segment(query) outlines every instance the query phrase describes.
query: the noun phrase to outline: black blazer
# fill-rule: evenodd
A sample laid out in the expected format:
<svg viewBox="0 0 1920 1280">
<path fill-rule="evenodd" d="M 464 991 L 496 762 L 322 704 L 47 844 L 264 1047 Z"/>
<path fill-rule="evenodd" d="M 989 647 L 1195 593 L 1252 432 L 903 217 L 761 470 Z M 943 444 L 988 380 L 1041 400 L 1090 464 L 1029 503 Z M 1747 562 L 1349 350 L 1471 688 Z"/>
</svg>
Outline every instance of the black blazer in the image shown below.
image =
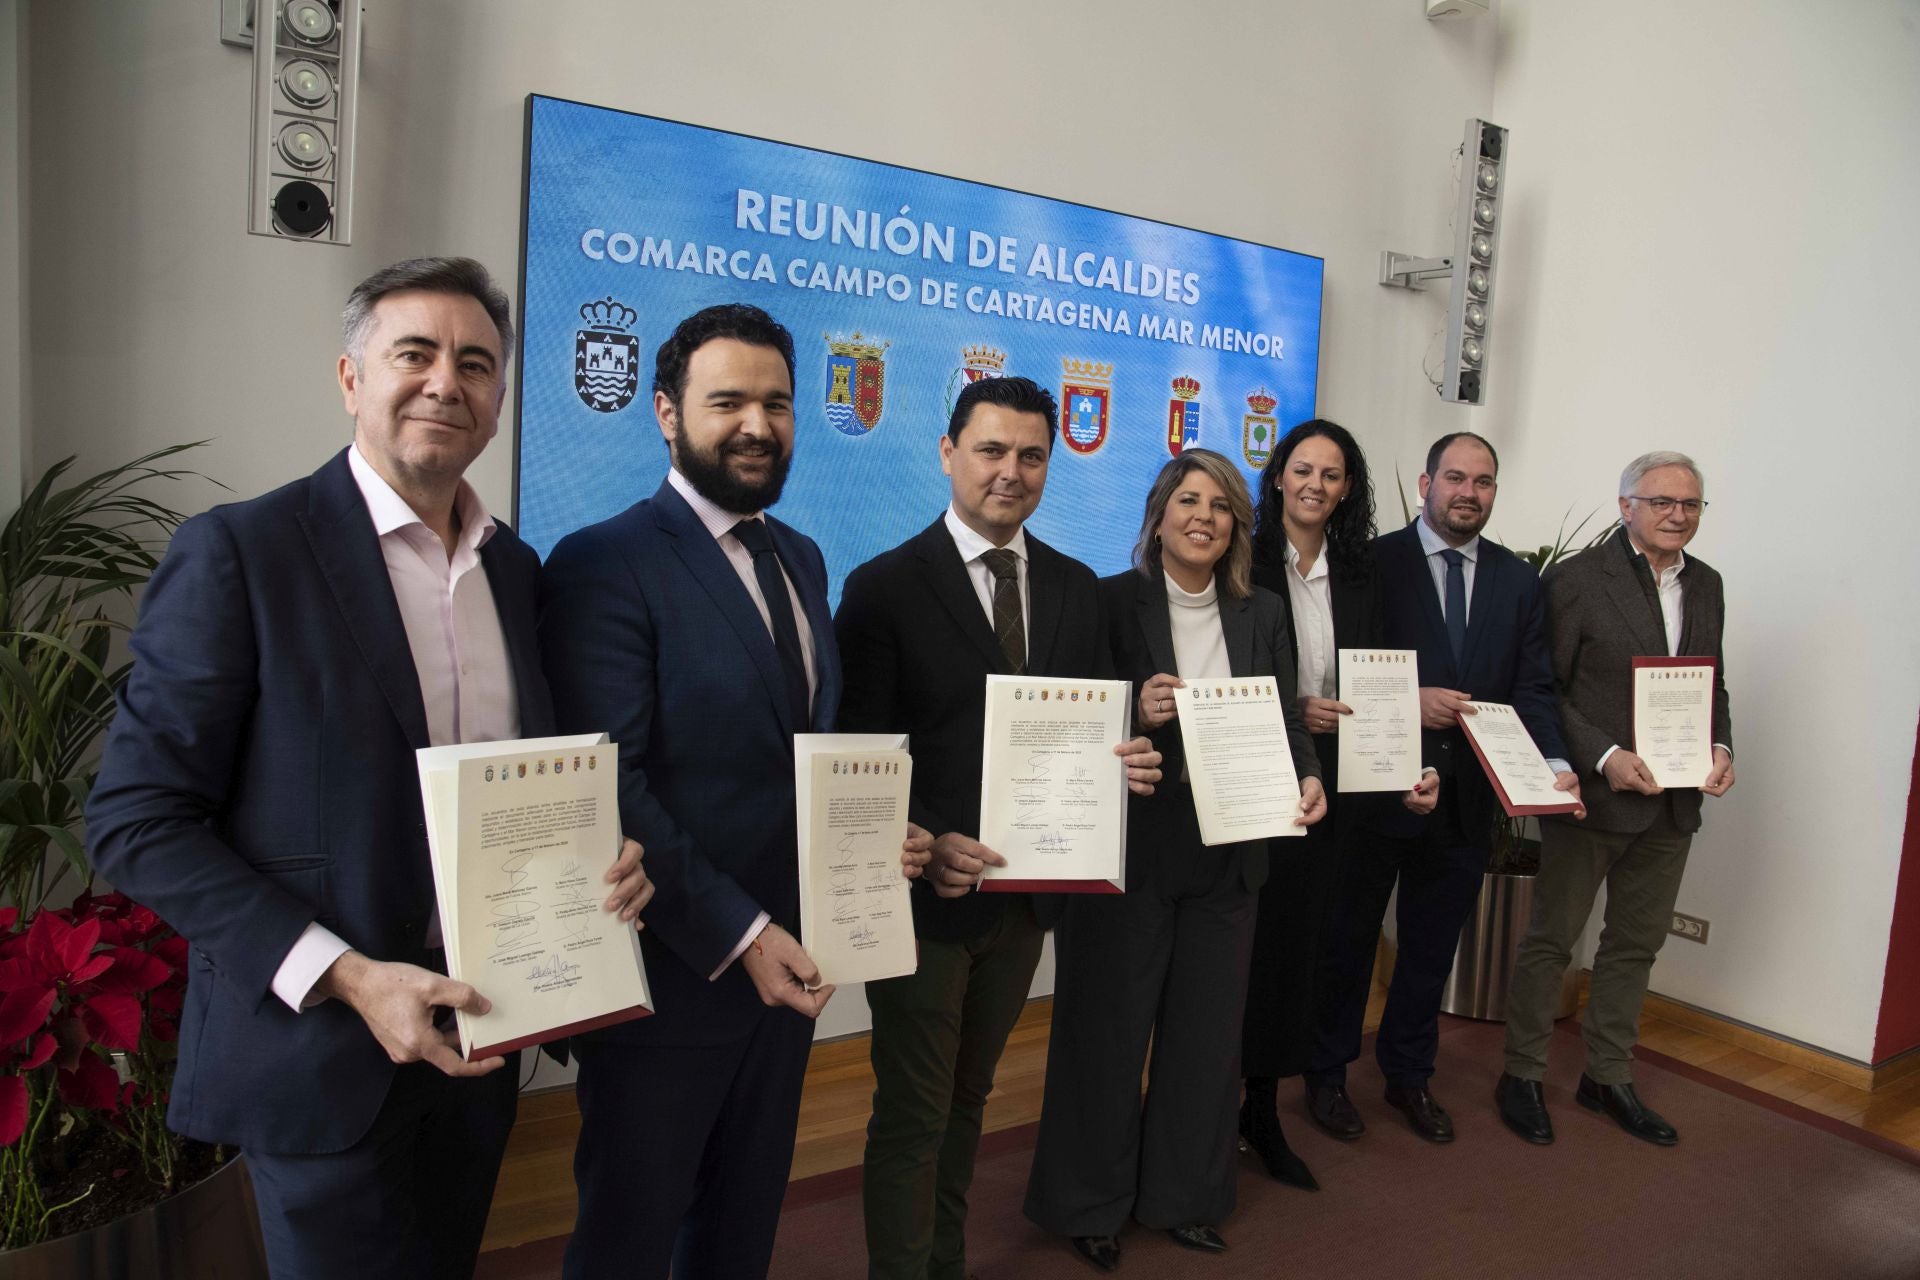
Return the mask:
<svg viewBox="0 0 1920 1280">
<path fill-rule="evenodd" d="M 801 602 L 813 639 L 817 687 L 808 724 L 794 721 L 771 634 L 724 552 L 679 492 L 664 482 L 652 498 L 564 538 L 550 554 L 543 576 L 541 639 L 560 725 L 572 733 L 608 730 L 621 749 L 619 800 L 623 832 L 646 846 L 646 870 L 657 888 L 640 935 L 657 1014 L 592 1033 L 604 1039 L 637 1044 L 709 1044 L 746 1033 L 766 1012 L 743 966 L 731 963 L 711 982 L 760 911 L 797 936 L 799 923 L 792 735 L 831 730 L 839 692 L 839 669 L 827 605 L 827 577 L 822 553 L 806 535 L 769 516 L 768 531 Z"/>
<path fill-rule="evenodd" d="M 272 978 L 307 924 L 317 921 L 372 959 L 426 963 L 425 931 L 436 905 L 414 751 L 431 743 L 417 671 L 376 532 L 343 451 L 311 476 L 255 499 L 215 508 L 182 524 L 144 596 L 131 644 L 134 660 L 87 809 L 89 843 L 99 873 L 169 922 L 192 946 L 168 1124 L 191 1137 L 274 1152 L 315 1154 L 341 1150 L 365 1135 L 385 1097 L 396 1067 L 356 1013 L 336 999 L 295 1014 L 271 993 Z M 503 524 L 480 550 L 509 656 L 524 736 L 547 736 L 555 727 L 534 630 L 537 557 Z"/>
<path fill-rule="evenodd" d="M 1582 791 L 1590 814 L 1582 825 L 1610 832 L 1644 832 L 1665 804 L 1679 829 L 1690 833 L 1700 827 L 1703 793 L 1695 788 L 1673 788 L 1654 798 L 1635 792 L 1614 792 L 1593 773 L 1600 756 L 1615 745 L 1633 749 L 1632 658 L 1666 654 L 1666 635 L 1652 572 L 1621 529 L 1601 544 L 1576 554 L 1548 571 L 1543 581 L 1548 602 L 1554 675 L 1559 694 L 1559 708 L 1575 769 L 1591 784 Z M 1721 577 L 1708 564 L 1689 555 L 1683 570 L 1683 612 L 1679 654 L 1716 659 L 1712 741 L 1733 746 L 1721 641 L 1725 610 Z"/>
<path fill-rule="evenodd" d="M 1218 610 L 1233 677 L 1274 676 L 1286 713 L 1290 745 L 1296 771 L 1301 778 L 1320 776 L 1320 766 L 1297 703 L 1292 643 L 1282 602 L 1270 591 L 1256 586 L 1252 597 L 1236 600 L 1221 596 Z M 1117 678 L 1132 680 L 1136 691 L 1151 675 L 1177 672 L 1164 575 L 1130 570 L 1100 581 Z M 1127 890 L 1139 888 L 1151 859 L 1162 854 L 1180 856 L 1172 836 L 1185 816 L 1176 808 L 1193 804 L 1190 788 L 1176 785 L 1184 764 L 1183 739 L 1177 717 L 1148 735 L 1163 756 L 1163 782 L 1151 796 L 1130 795 Z M 1267 877 L 1268 853 L 1266 840 L 1241 843 L 1243 879 L 1248 890 L 1257 890 Z"/>
<path fill-rule="evenodd" d="M 1441 600 L 1418 535 L 1417 522 L 1377 538 L 1374 544 L 1381 605 L 1381 647 L 1417 650 L 1420 686 L 1457 689 L 1478 700 L 1512 704 L 1542 753 L 1549 758 L 1568 759 L 1559 724 L 1548 644 L 1545 599 L 1536 571 L 1508 550 L 1483 536 L 1480 541 L 1469 608 L 1464 664 L 1456 665 L 1444 625 Z M 1462 730 L 1457 727 L 1423 731 L 1423 763 L 1435 767 L 1451 793 L 1465 833 L 1474 842 L 1489 840 L 1498 800 Z M 1415 835 L 1429 819 L 1396 806 L 1368 807 L 1367 825 L 1390 835 Z"/>
<path fill-rule="evenodd" d="M 1011 673 L 943 517 L 916 536 L 859 567 L 847 579 L 835 622 L 845 680 L 838 725 L 843 732 L 908 732 L 914 763 L 910 819 L 937 836 L 952 832 L 978 837 L 986 675 Z M 1050 548 L 1028 531 L 1028 672 L 1035 675 L 1112 678 L 1112 668 L 1095 576 L 1086 566 Z M 917 935 L 943 942 L 977 938 L 994 925 L 1008 895 L 988 892 L 941 900 L 923 879 L 913 881 L 912 897 Z"/>
</svg>

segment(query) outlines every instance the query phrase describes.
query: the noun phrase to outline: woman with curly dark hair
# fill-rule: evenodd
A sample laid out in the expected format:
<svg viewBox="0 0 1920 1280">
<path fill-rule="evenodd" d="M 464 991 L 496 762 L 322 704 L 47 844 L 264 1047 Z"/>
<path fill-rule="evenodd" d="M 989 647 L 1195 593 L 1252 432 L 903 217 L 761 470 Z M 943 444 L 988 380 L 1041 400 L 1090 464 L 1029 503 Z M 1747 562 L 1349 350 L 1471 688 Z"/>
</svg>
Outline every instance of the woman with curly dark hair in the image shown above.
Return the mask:
<svg viewBox="0 0 1920 1280">
<path fill-rule="evenodd" d="M 1279 441 L 1261 477 L 1255 523 L 1252 579 L 1286 603 L 1302 712 L 1321 763 L 1331 818 L 1309 828 L 1307 838 L 1273 854 L 1276 863 L 1259 900 L 1251 976 L 1243 1023 L 1241 1135 L 1275 1179 L 1296 1187 L 1318 1189 L 1312 1174 L 1287 1143 L 1277 1117 L 1277 1079 L 1305 1071 L 1313 1039 L 1315 977 L 1324 918 L 1357 807 L 1377 797 L 1338 795 L 1336 726 L 1349 709 L 1337 700 L 1337 649 L 1377 647 L 1380 625 L 1370 543 L 1375 533 L 1372 485 L 1364 453 L 1348 429 L 1326 419 L 1312 419 L 1295 427 Z M 1401 801 L 1416 812 L 1430 812 L 1437 798 L 1438 776 L 1430 772 Z"/>
</svg>

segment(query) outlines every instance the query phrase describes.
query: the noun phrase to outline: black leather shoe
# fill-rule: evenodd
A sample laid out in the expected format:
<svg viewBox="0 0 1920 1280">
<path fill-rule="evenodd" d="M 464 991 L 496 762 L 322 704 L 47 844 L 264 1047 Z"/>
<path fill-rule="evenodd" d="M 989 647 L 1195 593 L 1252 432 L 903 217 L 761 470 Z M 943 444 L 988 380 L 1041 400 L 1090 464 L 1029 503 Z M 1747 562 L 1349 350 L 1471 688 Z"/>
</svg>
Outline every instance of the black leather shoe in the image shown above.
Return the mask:
<svg viewBox="0 0 1920 1280">
<path fill-rule="evenodd" d="M 1528 1142 L 1538 1145 L 1548 1145 L 1554 1141 L 1553 1127 L 1545 1105 L 1542 1083 L 1503 1073 L 1496 1084 L 1495 1097 L 1501 1118 L 1508 1128 Z"/>
<path fill-rule="evenodd" d="M 1315 1124 L 1330 1135 L 1343 1140 L 1353 1140 L 1365 1133 L 1365 1125 L 1342 1085 L 1309 1085 L 1307 1091 L 1308 1114 Z"/>
<path fill-rule="evenodd" d="M 1389 1084 L 1385 1091 L 1385 1101 L 1405 1115 L 1416 1133 L 1424 1139 L 1437 1144 L 1453 1142 L 1455 1134 L 1450 1116 L 1438 1103 L 1424 1084 L 1398 1086 Z"/>
<path fill-rule="evenodd" d="M 1677 1143 L 1677 1132 L 1665 1119 L 1641 1103 L 1631 1083 L 1600 1085 L 1583 1073 L 1576 1092 L 1577 1102 L 1591 1110 L 1602 1111 L 1614 1119 L 1627 1133 L 1657 1145 L 1671 1146 Z"/>
<path fill-rule="evenodd" d="M 1116 1270 L 1120 1263 L 1120 1249 L 1116 1237 L 1109 1235 L 1071 1237 L 1071 1243 L 1076 1252 L 1102 1271 L 1111 1272 Z"/>
<path fill-rule="evenodd" d="M 1245 1148 L 1256 1154 L 1271 1177 L 1283 1184 L 1307 1190 L 1318 1191 L 1319 1185 L 1305 1164 L 1288 1146 L 1276 1116 L 1263 1108 L 1258 1110 L 1244 1101 L 1240 1113 L 1239 1131 Z"/>
<path fill-rule="evenodd" d="M 1175 1243 L 1192 1250 L 1213 1253 L 1226 1252 L 1227 1244 L 1214 1228 L 1208 1225 L 1200 1225 L 1170 1228 L 1167 1233 Z"/>
</svg>

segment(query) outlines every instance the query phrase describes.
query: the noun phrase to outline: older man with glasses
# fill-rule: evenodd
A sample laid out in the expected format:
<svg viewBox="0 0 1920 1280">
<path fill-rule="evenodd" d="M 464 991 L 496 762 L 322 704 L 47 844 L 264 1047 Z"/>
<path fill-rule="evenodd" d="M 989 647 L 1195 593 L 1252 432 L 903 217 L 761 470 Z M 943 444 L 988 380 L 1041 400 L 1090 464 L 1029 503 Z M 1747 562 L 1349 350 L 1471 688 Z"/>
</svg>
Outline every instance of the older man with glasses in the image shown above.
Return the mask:
<svg viewBox="0 0 1920 1280">
<path fill-rule="evenodd" d="M 1682 552 L 1697 532 L 1706 505 L 1700 469 L 1684 454 L 1654 451 L 1629 463 L 1619 482 L 1621 527 L 1611 538 L 1561 563 L 1544 577 L 1559 716 L 1574 766 L 1600 774 L 1609 786 L 1585 790 L 1588 818 L 1582 823 L 1546 818 L 1530 931 L 1522 944 L 1509 995 L 1505 1071 L 1495 1089 L 1502 1118 L 1519 1136 L 1539 1145 L 1554 1141 L 1542 1087 L 1555 1002 L 1572 945 L 1585 929 L 1600 883 L 1608 885 L 1604 932 L 1599 945 L 1583 1024 L 1587 1066 L 1575 1097 L 1585 1107 L 1606 1113 L 1632 1135 L 1663 1146 L 1678 1141 L 1674 1128 L 1640 1101 L 1631 1082 L 1631 1055 L 1652 963 L 1667 935 L 1693 833 L 1701 826 L 1702 795 L 1723 796 L 1734 784 L 1728 704 L 1721 653 L 1724 606 L 1721 578 L 1712 568 Z M 1660 787 L 1647 763 L 1632 750 L 1635 658 L 1712 658 L 1712 767 L 1701 787 Z"/>
</svg>

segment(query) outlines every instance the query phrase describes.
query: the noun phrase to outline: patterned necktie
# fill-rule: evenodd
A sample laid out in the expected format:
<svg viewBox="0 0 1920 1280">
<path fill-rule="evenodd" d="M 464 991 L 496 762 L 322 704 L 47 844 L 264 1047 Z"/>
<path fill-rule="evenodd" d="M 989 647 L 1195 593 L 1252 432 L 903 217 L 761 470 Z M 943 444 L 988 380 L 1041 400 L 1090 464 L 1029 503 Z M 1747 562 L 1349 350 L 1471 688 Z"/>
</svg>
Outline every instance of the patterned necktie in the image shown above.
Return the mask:
<svg viewBox="0 0 1920 1280">
<path fill-rule="evenodd" d="M 771 620 L 771 631 L 784 675 L 790 707 L 795 724 L 804 727 L 810 724 L 808 684 L 799 635 L 785 578 L 767 527 L 759 520 L 742 520 L 731 531 L 752 556 L 755 576 Z"/>
<path fill-rule="evenodd" d="M 1454 659 L 1456 679 L 1462 676 L 1467 632 L 1467 599 L 1463 566 L 1466 558 L 1458 549 L 1446 548 L 1439 553 L 1446 564 L 1444 621 Z"/>
<path fill-rule="evenodd" d="M 995 633 L 1012 674 L 1022 675 L 1026 672 L 1027 650 L 1018 579 L 1017 556 L 1007 549 L 992 549 L 983 553 L 982 559 L 995 578 L 992 606 Z"/>
</svg>

